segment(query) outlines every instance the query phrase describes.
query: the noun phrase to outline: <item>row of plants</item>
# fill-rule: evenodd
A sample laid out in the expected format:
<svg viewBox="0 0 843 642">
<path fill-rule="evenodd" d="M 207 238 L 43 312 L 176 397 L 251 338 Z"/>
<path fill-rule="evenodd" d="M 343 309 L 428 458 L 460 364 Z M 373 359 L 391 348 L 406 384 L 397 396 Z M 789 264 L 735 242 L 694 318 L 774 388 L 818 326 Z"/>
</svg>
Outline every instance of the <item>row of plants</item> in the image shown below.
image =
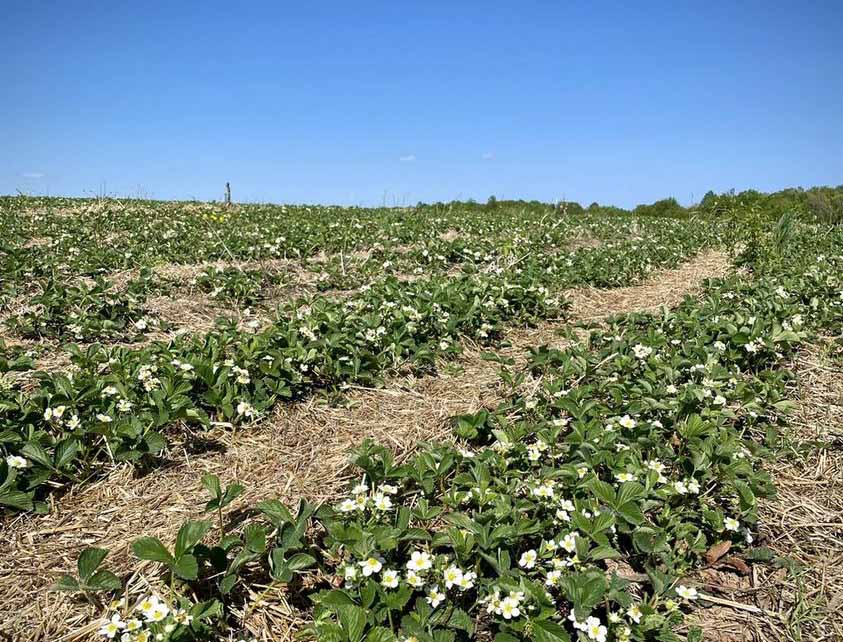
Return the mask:
<svg viewBox="0 0 843 642">
<path fill-rule="evenodd" d="M 284 283 L 284 275 L 267 270 L 253 269 L 243 269 L 235 267 L 208 267 L 195 280 L 195 285 L 202 291 L 209 294 L 211 298 L 218 301 L 233 302 L 242 306 L 252 306 L 262 301 L 275 288 Z"/>
<path fill-rule="evenodd" d="M 410 461 L 397 465 L 388 449 L 365 442 L 351 457 L 358 474 L 346 497 L 317 510 L 303 501 L 294 512 L 272 498 L 238 511 L 239 521 L 230 524 L 224 511 L 243 489 L 204 477 L 213 520 L 187 521 L 172 545 L 147 536 L 133 543 L 136 557 L 160 563 L 170 582 L 154 596 L 125 596 L 104 613 L 102 636 L 124 640 L 207 640 L 246 633 L 234 613 L 249 613 L 284 587 L 287 595 L 307 595 L 313 605 L 308 636 L 324 642 L 451 641 L 481 639 L 509 642 L 676 640 L 686 612 L 706 597 L 693 572 L 728 552 L 746 563 L 771 559 L 772 552 L 756 545 L 758 500 L 775 492 L 764 465 L 772 456 L 789 407 L 785 395 L 787 357 L 812 335 L 843 326 L 843 233 L 831 232 L 818 241 L 815 228 L 793 226 L 785 243 L 764 243 L 763 258 L 748 248 L 736 259 L 752 272 L 711 282 L 699 298 L 689 298 L 671 312 L 620 316 L 591 331 L 589 339 L 561 350 L 536 346 L 524 370 L 501 369 L 510 393 L 496 409 L 454 418 L 455 442 L 424 445 Z M 83 552 L 78 577 L 63 579 L 58 588 L 89 592 L 118 590 L 121 578 L 97 569 L 106 551 Z M 687 639 L 702 640 L 702 630 L 691 627 Z M 266 586 L 256 601 L 247 588 Z"/>
<path fill-rule="evenodd" d="M 0 389 L 0 453 L 22 463 L 0 480 L 0 504 L 12 510 L 44 510 L 44 494 L 96 476 L 115 461 L 128 461 L 151 467 L 167 444 L 166 432 L 182 421 L 207 426 L 214 422 L 240 423 L 253 421 L 279 401 L 298 398 L 324 388 L 335 390 L 349 383 L 376 385 L 385 373 L 407 368 L 419 371 L 431 370 L 436 357 L 458 353 L 463 336 L 485 343 L 496 341 L 506 323 L 528 323 L 561 315 L 565 304 L 550 292 L 574 284 L 617 285 L 634 282 L 657 267 L 671 267 L 716 238 L 701 227 L 677 234 L 671 247 L 657 241 L 630 241 L 618 246 L 589 249 L 562 256 L 535 255 L 489 272 L 427 278 L 408 283 L 389 276 L 345 299 L 313 298 L 284 305 L 268 328 L 240 329 L 224 319 L 206 336 L 179 336 L 168 343 L 156 342 L 136 350 L 96 343 L 66 346 L 74 368 L 69 372 L 31 372 L 36 389 L 24 389 L 22 383 L 11 383 Z M 109 329 L 97 307 L 98 312 L 84 322 L 74 316 L 72 332 Z M 123 295 L 142 298 L 155 284 L 147 270 Z M 131 321 L 132 308 L 125 306 L 126 316 L 110 322 L 139 331 L 138 320 Z M 6 357 L 6 368 L 17 370 L 32 368 L 31 361 Z M 70 322 L 61 312 L 67 298 L 56 297 L 55 323 Z M 102 298 L 111 296 L 105 284 L 93 288 Z"/>
<path fill-rule="evenodd" d="M 222 209 L 214 204 L 103 200 L 0 198 L 0 256 L 6 283 L 24 285 L 31 279 L 58 273 L 70 277 L 102 275 L 114 271 L 168 263 L 181 264 L 215 260 L 311 259 L 317 271 L 326 259 L 339 258 L 337 267 L 341 275 L 347 261 L 358 262 L 367 275 L 389 268 L 413 275 L 418 267 L 428 271 L 490 255 L 504 255 L 509 252 L 563 247 L 573 238 L 629 238 L 633 229 L 659 229 L 645 220 L 587 214 L 566 217 L 549 205 L 512 205 L 485 212 L 459 206 L 442 209 L 348 208 L 253 205 Z"/>
<path fill-rule="evenodd" d="M 124 289 L 117 290 L 112 283 L 101 277 L 89 282 L 66 283 L 51 276 L 45 279 L 22 312 L 11 315 L 5 322 L 6 327 L 13 333 L 26 338 L 38 339 L 43 338 L 86 342 L 107 340 L 112 341 L 130 341 L 142 339 L 145 333 L 155 327 L 162 327 L 162 322 L 145 306 L 147 295 L 155 286 L 152 272 L 144 268 L 137 278 L 129 281 Z"/>
</svg>

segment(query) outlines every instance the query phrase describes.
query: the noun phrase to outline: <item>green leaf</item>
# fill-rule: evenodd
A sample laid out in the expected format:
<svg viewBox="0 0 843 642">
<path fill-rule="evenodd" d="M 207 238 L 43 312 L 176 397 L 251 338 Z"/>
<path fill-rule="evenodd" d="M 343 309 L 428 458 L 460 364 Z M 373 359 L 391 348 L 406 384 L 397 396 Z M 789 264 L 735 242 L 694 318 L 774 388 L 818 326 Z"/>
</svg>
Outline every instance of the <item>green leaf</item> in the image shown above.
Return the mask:
<svg viewBox="0 0 843 642">
<path fill-rule="evenodd" d="M 181 555 L 173 566 L 173 571 L 180 577 L 187 580 L 195 580 L 198 576 L 198 562 L 196 557 L 191 554 Z"/>
<path fill-rule="evenodd" d="M 70 575 L 63 575 L 52 588 L 53 591 L 65 591 L 76 592 L 81 590 L 80 586 L 76 578 Z"/>
<path fill-rule="evenodd" d="M 227 595 L 233 589 L 237 582 L 238 578 L 236 574 L 229 574 L 224 577 L 220 582 L 220 593 L 223 595 Z"/>
<path fill-rule="evenodd" d="M 287 562 L 287 564 L 291 570 L 295 571 L 310 567 L 316 563 L 316 559 L 311 555 L 303 553 L 299 553 L 292 556 Z"/>
<path fill-rule="evenodd" d="M 605 482 L 595 479 L 589 485 L 592 492 L 602 503 L 612 506 L 615 504 L 616 498 L 615 492 L 611 485 Z"/>
<path fill-rule="evenodd" d="M 700 627 L 696 626 L 691 626 L 688 631 L 687 642 L 703 642 L 703 631 Z"/>
<path fill-rule="evenodd" d="M 570 642 L 570 637 L 566 630 L 557 623 L 547 620 L 532 620 L 532 639 L 536 642 Z"/>
<path fill-rule="evenodd" d="M 202 475 L 201 482 L 202 486 L 206 489 L 213 498 L 220 498 L 222 494 L 220 483 L 218 476 L 211 474 Z"/>
<path fill-rule="evenodd" d="M 66 467 L 75 457 L 80 447 L 79 441 L 74 438 L 70 438 L 57 443 L 54 454 L 55 468 L 60 470 Z"/>
<path fill-rule="evenodd" d="M 162 451 L 166 446 L 166 440 L 159 432 L 151 431 L 144 436 L 144 442 L 149 452 L 153 454 L 156 454 Z"/>
<path fill-rule="evenodd" d="M 397 639 L 392 630 L 382 626 L 377 626 L 370 630 L 366 636 L 363 642 L 395 642 Z"/>
<path fill-rule="evenodd" d="M 263 553 L 267 547 L 267 533 L 265 528 L 258 524 L 249 524 L 244 530 L 244 538 L 246 547 L 251 551 L 257 553 Z"/>
<path fill-rule="evenodd" d="M 293 523 L 295 520 L 288 508 L 277 499 L 260 501 L 257 505 L 258 510 L 268 517 L 273 524 L 277 526 L 287 523 Z"/>
<path fill-rule="evenodd" d="M 0 493 L 0 504 L 13 507 L 19 510 L 32 510 L 34 506 L 33 503 L 34 492 L 27 493 L 22 491 L 12 490 L 7 490 Z"/>
<path fill-rule="evenodd" d="M 83 550 L 78 559 L 77 564 L 77 569 L 79 577 L 85 582 L 92 576 L 97 568 L 102 562 L 107 555 L 109 550 L 100 548 L 90 547 Z"/>
<path fill-rule="evenodd" d="M 197 620 L 202 620 L 221 616 L 223 611 L 223 605 L 219 600 L 215 599 L 210 600 L 198 603 L 190 609 L 190 615 L 194 617 Z"/>
<path fill-rule="evenodd" d="M 178 533 L 176 540 L 174 553 L 176 558 L 180 558 L 183 554 L 190 551 L 202 539 L 212 526 L 211 521 L 188 521 L 183 524 Z"/>
<path fill-rule="evenodd" d="M 474 625 L 472 618 L 466 612 L 459 608 L 455 608 L 448 620 L 448 626 L 466 631 L 470 637 L 473 633 Z"/>
<path fill-rule="evenodd" d="M 87 580 L 86 585 L 88 589 L 96 591 L 119 590 L 122 588 L 122 583 L 116 575 L 110 571 L 106 570 L 100 570 L 95 573 Z"/>
<path fill-rule="evenodd" d="M 644 522 L 645 518 L 640 506 L 637 502 L 632 501 L 621 505 L 616 509 L 617 513 L 625 520 L 630 523 L 637 526 Z"/>
<path fill-rule="evenodd" d="M 243 493 L 245 489 L 243 485 L 237 484 L 230 484 L 226 489 L 221 504 L 225 506 L 231 503 L 235 499 Z"/>
<path fill-rule="evenodd" d="M 140 559 L 161 562 L 173 567 L 175 561 L 173 557 L 160 541 L 154 537 L 142 537 L 135 541 L 132 546 L 134 554 Z"/>
<path fill-rule="evenodd" d="M 621 485 L 617 493 L 617 505 L 620 506 L 633 500 L 644 496 L 645 490 L 643 486 L 636 482 L 624 482 Z"/>
<path fill-rule="evenodd" d="M 652 553 L 659 549 L 664 537 L 654 529 L 647 527 L 640 527 L 633 532 L 633 543 L 638 550 L 645 553 Z"/>
<path fill-rule="evenodd" d="M 53 463 L 52 459 L 43 447 L 38 442 L 30 441 L 23 446 L 21 450 L 22 454 L 30 459 L 47 468 L 53 468 Z"/>
<path fill-rule="evenodd" d="M 377 583 L 371 579 L 367 579 L 360 589 L 361 606 L 366 609 L 370 608 L 374 602 L 377 595 Z"/>
<path fill-rule="evenodd" d="M 320 604 L 337 607 L 335 606 L 355 605 L 354 601 L 345 590 L 339 589 L 334 589 L 318 596 L 318 601 Z"/>
<path fill-rule="evenodd" d="M 361 642 L 366 623 L 366 612 L 361 608 L 357 606 L 342 606 L 337 609 L 339 621 L 346 635 L 349 642 Z"/>
</svg>

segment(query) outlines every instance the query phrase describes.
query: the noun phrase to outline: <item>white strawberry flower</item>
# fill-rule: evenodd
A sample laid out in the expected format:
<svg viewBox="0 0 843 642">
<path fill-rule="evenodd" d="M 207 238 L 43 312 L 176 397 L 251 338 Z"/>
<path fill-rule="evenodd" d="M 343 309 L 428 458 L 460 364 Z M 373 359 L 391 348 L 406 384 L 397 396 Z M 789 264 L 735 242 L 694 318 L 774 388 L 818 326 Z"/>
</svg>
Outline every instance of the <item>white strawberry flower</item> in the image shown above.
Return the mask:
<svg viewBox="0 0 843 642">
<path fill-rule="evenodd" d="M 637 422 L 627 414 L 622 417 L 618 422 L 621 426 L 625 428 L 630 429 L 634 428 L 637 424 Z"/>
<path fill-rule="evenodd" d="M 638 605 L 633 605 L 627 609 L 626 614 L 632 621 L 639 624 L 643 616 L 643 615 Z"/>
<path fill-rule="evenodd" d="M 572 533 L 567 533 L 560 543 L 561 547 L 570 554 L 576 550 L 576 534 Z"/>
<path fill-rule="evenodd" d="M 104 623 L 98 632 L 109 639 L 113 639 L 121 630 L 125 629 L 127 625 L 123 622 L 119 613 L 116 613 L 112 615 L 111 619 Z"/>
<path fill-rule="evenodd" d="M 375 573 L 379 573 L 382 568 L 382 561 L 374 557 L 370 557 L 365 560 L 359 563 L 359 565 L 362 569 L 362 573 L 364 577 L 368 577 Z"/>
<path fill-rule="evenodd" d="M 432 560 L 429 553 L 422 551 L 414 551 L 411 555 L 411 559 L 407 562 L 406 567 L 407 569 L 418 572 L 421 571 L 426 571 L 432 567 Z"/>
<path fill-rule="evenodd" d="M 340 512 L 344 512 L 345 513 L 354 511 L 357 507 L 356 503 L 350 499 L 345 499 L 340 503 L 339 508 Z"/>
<path fill-rule="evenodd" d="M 166 618 L 170 611 L 169 607 L 163 602 L 159 602 L 146 616 L 147 620 L 151 622 L 160 622 Z"/>
<path fill-rule="evenodd" d="M 7 464 L 10 468 L 19 469 L 23 469 L 28 468 L 29 464 L 28 460 L 23 457 L 16 455 L 10 455 L 6 457 Z"/>
<path fill-rule="evenodd" d="M 238 415 L 243 416 L 250 418 L 254 416 L 255 412 L 253 407 L 248 402 L 242 401 L 238 403 L 236 410 Z"/>
<path fill-rule="evenodd" d="M 344 580 L 349 584 L 354 582 L 357 578 L 358 572 L 358 568 L 352 565 L 346 565 L 343 570 Z"/>
<path fill-rule="evenodd" d="M 697 599 L 698 593 L 697 589 L 692 587 L 688 587 L 684 585 L 678 585 L 675 590 L 678 596 L 686 600 L 691 601 Z"/>
<path fill-rule="evenodd" d="M 638 359 L 644 359 L 650 355 L 653 351 L 651 347 L 645 346 L 638 344 L 632 347 L 633 352 Z"/>
<path fill-rule="evenodd" d="M 399 583 L 399 575 L 397 571 L 392 569 L 387 569 L 383 571 L 381 581 L 381 585 L 387 588 L 397 588 Z"/>
<path fill-rule="evenodd" d="M 596 617 L 590 616 L 592 617 L 587 618 L 585 631 L 589 638 L 590 639 L 596 642 L 606 642 L 608 631 L 606 626 L 602 625 Z"/>
<path fill-rule="evenodd" d="M 519 601 L 511 597 L 505 597 L 500 604 L 500 614 L 507 620 L 520 616 L 521 613 Z"/>
<path fill-rule="evenodd" d="M 443 571 L 443 577 L 446 588 L 451 589 L 454 585 L 458 585 L 463 575 L 462 570 L 456 566 L 452 565 Z"/>
<path fill-rule="evenodd" d="M 438 586 L 434 586 L 429 590 L 428 595 L 425 599 L 429 605 L 433 608 L 438 607 L 445 599 L 445 594 L 439 590 Z"/>
<path fill-rule="evenodd" d="M 369 488 L 368 484 L 364 480 L 353 487 L 350 494 L 357 495 L 364 494 L 368 492 Z"/>
<path fill-rule="evenodd" d="M 470 589 L 474 587 L 475 581 L 477 577 L 476 573 L 472 572 L 468 572 L 463 574 L 461 578 L 456 583 L 460 590 L 465 591 Z"/>
<path fill-rule="evenodd" d="M 377 493 L 373 498 L 373 503 L 376 510 L 382 511 L 386 511 L 390 510 L 393 506 L 392 501 L 390 497 L 381 493 Z"/>
<path fill-rule="evenodd" d="M 419 574 L 412 570 L 408 570 L 406 574 L 406 578 L 407 584 L 415 588 L 419 588 L 424 587 L 425 581 Z"/>
<path fill-rule="evenodd" d="M 531 549 L 522 553 L 519 562 L 519 566 L 523 568 L 530 569 L 534 568 L 536 563 L 537 558 L 537 554 L 535 550 Z"/>
</svg>

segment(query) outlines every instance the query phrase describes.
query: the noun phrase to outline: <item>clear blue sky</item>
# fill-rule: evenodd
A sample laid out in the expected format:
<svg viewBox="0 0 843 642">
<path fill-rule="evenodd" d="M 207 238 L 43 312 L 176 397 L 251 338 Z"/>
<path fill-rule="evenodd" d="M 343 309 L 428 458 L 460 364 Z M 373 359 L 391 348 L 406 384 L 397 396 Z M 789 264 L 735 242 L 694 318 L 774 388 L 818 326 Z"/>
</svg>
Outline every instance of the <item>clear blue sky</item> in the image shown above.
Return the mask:
<svg viewBox="0 0 843 642">
<path fill-rule="evenodd" d="M 103 189 L 121 195 L 141 193 L 158 198 L 221 198 L 225 180 L 231 181 L 235 200 L 376 204 L 489 197 L 592 200 L 626 206 L 672 195 L 685 203 L 709 190 L 843 184 L 843 2 L 671 2 L 667 3 L 465 2 L 304 3 L 254 2 L 86 2 L 7 2 L 0 27 L 0 191 L 80 195 Z"/>
</svg>

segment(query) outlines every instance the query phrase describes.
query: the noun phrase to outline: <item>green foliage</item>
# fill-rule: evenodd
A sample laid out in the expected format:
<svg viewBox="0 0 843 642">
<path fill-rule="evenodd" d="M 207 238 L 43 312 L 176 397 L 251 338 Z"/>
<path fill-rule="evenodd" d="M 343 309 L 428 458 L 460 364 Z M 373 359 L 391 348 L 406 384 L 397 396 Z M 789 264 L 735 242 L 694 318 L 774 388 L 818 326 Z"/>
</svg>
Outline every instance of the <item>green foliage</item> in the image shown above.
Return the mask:
<svg viewBox="0 0 843 642">
<path fill-rule="evenodd" d="M 400 368 L 430 372 L 437 358 L 457 354 L 463 337 L 492 346 L 508 323 L 529 323 L 565 312 L 555 293 L 568 286 L 623 286 L 728 239 L 745 271 L 708 282 L 701 293 L 670 310 L 613 317 L 564 349 L 536 345 L 523 368 L 502 359 L 503 398 L 497 406 L 451 418 L 455 442 L 423 444 L 410 459 L 397 461 L 388 448 L 366 441 L 351 454 L 358 478 L 338 505 L 316 507 L 302 501 L 295 512 L 274 498 L 246 507 L 227 525 L 223 512 L 244 490 L 208 474 L 201 479 L 219 521 L 218 536 L 209 521 L 187 521 L 170 547 L 154 537 L 141 537 L 131 547 L 138 558 L 163 565 L 170 580 L 166 619 L 177 639 L 217 639 L 235 630 L 252 587 L 264 587 L 258 603 L 282 584 L 290 599 L 309 598 L 314 604 L 310 634 L 320 640 L 463 642 L 482 636 L 501 641 L 599 639 L 674 640 L 683 614 L 699 596 L 684 583 L 712 546 L 726 543 L 747 561 L 768 559 L 769 551 L 751 548 L 761 500 L 775 491 L 765 466 L 770 438 L 787 423 L 787 360 L 814 332 L 841 327 L 842 231 L 807 222 L 800 213 L 772 216 L 763 196 L 752 194 L 748 205 L 707 195 L 690 225 L 669 199 L 640 212 L 660 218 L 587 214 L 564 217 L 542 204 L 467 205 L 459 211 L 436 205 L 421 208 L 435 218 L 415 222 L 409 212 L 356 212 L 346 221 L 333 210 L 290 213 L 303 227 L 263 247 L 247 213 L 271 226 L 278 211 L 258 208 L 221 214 L 160 206 L 169 216 L 152 219 L 163 229 L 210 229 L 203 249 L 250 259 L 287 253 L 303 258 L 331 248 L 341 253 L 323 263 L 333 283 L 364 281 L 369 285 L 340 299 L 313 295 L 279 307 L 266 327 L 244 329 L 222 322 L 206 335 L 176 338 L 135 349 L 93 343 L 69 347 L 75 374 L 38 372 L 34 388 L 0 388 L 0 502 L 10 510 L 38 510 L 49 487 L 90 479 L 115 459 L 152 465 L 176 422 L 205 426 L 251 421 L 277 403 L 353 383 L 371 385 Z M 118 590 L 117 578 L 98 570 L 106 551 L 88 548 L 59 590 Z M 415 281 L 390 273 L 369 281 L 371 265 L 350 276 L 345 254 L 356 236 L 369 232 L 366 263 L 425 267 Z M 4 252 L 12 275 L 27 271 L 38 245 Z M 602 239 L 599 247 L 551 253 L 573 231 Z M 32 358 L 3 345 L 3 372 L 30 372 Z M 230 274 L 233 300 L 258 300 L 249 277 Z M 99 268 L 124 259 L 108 254 L 73 258 L 74 267 Z M 187 260 L 194 250 L 175 241 L 153 250 Z M 146 220 L 132 230 L 139 240 L 152 228 Z M 515 220 L 535 229 L 502 233 Z M 6 222 L 19 237 L 35 228 Z M 103 211 L 112 226 L 126 215 Z M 150 276 L 140 295 L 155 288 Z M 431 224 L 443 233 L 431 240 Z"/>
<path fill-rule="evenodd" d="M 97 570 L 107 555 L 109 550 L 98 548 L 85 548 L 77 560 L 77 576 L 67 575 L 62 576 L 54 587 L 55 591 L 64 591 L 89 593 L 119 590 L 123 584 L 115 574 L 105 569 Z"/>
</svg>

